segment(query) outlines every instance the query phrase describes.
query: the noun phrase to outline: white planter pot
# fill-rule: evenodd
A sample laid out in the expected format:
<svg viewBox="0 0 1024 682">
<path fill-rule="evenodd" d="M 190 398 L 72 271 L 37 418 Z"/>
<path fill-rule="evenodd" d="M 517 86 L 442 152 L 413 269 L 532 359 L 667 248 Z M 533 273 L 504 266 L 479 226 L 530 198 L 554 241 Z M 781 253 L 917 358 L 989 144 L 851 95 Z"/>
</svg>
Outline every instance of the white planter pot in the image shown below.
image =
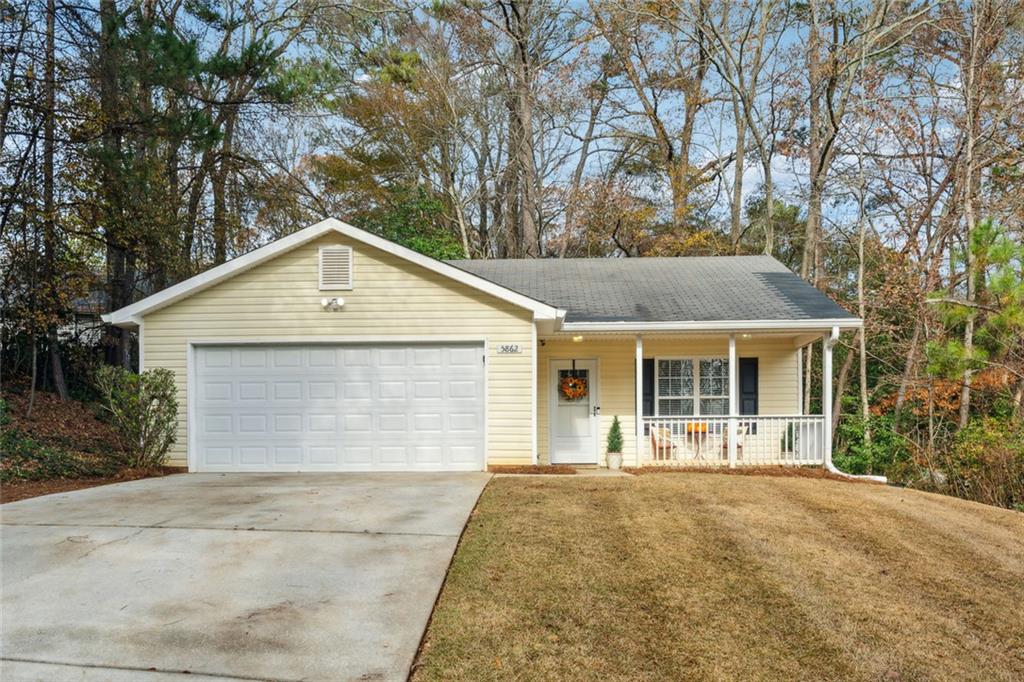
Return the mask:
<svg viewBox="0 0 1024 682">
<path fill-rule="evenodd" d="M 622 453 L 607 453 L 607 460 L 608 468 L 614 470 L 619 470 L 622 465 Z"/>
</svg>

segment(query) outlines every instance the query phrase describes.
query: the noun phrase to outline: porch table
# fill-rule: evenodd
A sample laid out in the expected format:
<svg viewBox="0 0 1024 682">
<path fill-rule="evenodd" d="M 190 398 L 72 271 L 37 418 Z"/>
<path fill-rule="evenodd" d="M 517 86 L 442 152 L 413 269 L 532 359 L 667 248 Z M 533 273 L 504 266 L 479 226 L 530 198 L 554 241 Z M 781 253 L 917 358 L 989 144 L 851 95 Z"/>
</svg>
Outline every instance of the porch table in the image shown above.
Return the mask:
<svg viewBox="0 0 1024 682">
<path fill-rule="evenodd" d="M 702 444 L 706 441 L 708 432 L 708 422 L 686 422 L 686 432 L 694 446 L 695 459 L 703 459 L 701 450 Z"/>
</svg>

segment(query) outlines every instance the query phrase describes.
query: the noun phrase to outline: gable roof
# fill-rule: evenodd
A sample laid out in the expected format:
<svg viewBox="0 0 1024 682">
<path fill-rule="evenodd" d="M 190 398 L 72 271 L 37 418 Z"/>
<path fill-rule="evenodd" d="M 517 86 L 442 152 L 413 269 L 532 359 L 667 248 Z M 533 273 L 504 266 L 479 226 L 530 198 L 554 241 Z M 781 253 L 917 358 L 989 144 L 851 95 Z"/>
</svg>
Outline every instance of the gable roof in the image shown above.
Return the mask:
<svg viewBox="0 0 1024 682">
<path fill-rule="evenodd" d="M 731 328 L 794 328 L 831 326 L 858 327 L 861 321 L 770 256 L 754 256 L 468 260 L 449 261 L 457 267 L 567 311 L 562 327 L 566 330 L 601 329 L 657 329 L 710 328 L 710 323 L 729 322 Z"/>
<path fill-rule="evenodd" d="M 532 311 L 536 320 L 555 320 L 564 315 L 564 311 L 492 281 L 417 252 L 332 218 L 320 222 L 263 246 L 129 305 L 102 316 L 103 321 L 116 325 L 135 328 L 140 324 L 143 316 L 204 290 L 277 256 L 332 232 L 338 233 L 416 264 L 473 288 Z"/>
</svg>

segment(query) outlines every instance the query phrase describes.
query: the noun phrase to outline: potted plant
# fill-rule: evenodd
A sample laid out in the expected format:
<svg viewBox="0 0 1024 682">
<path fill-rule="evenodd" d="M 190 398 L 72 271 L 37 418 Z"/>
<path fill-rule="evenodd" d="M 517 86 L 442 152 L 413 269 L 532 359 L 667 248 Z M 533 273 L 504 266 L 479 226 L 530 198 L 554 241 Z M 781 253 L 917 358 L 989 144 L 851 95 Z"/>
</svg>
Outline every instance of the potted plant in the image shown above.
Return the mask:
<svg viewBox="0 0 1024 682">
<path fill-rule="evenodd" d="M 616 470 L 621 469 L 622 463 L 623 437 L 619 420 L 617 416 L 615 416 L 607 437 L 607 462 L 609 469 Z"/>
</svg>

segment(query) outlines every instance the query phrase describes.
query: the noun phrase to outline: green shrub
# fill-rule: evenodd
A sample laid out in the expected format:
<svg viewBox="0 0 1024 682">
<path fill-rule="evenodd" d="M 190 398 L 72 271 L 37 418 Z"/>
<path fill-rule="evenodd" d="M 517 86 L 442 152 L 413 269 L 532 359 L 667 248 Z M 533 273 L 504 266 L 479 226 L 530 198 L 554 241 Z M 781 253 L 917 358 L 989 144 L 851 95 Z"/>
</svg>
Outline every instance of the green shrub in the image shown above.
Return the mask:
<svg viewBox="0 0 1024 682">
<path fill-rule="evenodd" d="M 0 469 L 0 481 L 7 482 L 18 480 L 46 480 L 64 478 L 101 477 L 113 475 L 117 468 L 115 463 L 109 459 L 84 459 L 61 448 L 47 445 L 6 426 L 0 434 L 0 451 L 2 458 Z"/>
<path fill-rule="evenodd" d="M 623 436 L 620 423 L 619 418 L 615 415 L 607 437 L 607 453 L 622 453 L 623 449 Z"/>
<path fill-rule="evenodd" d="M 958 433 L 952 447 L 943 460 L 942 465 L 950 493 L 963 498 L 1012 509 L 1024 506 L 1024 426 L 1018 420 L 987 417 L 973 420 Z"/>
<path fill-rule="evenodd" d="M 842 471 L 853 474 L 881 474 L 900 482 L 906 474 L 905 469 L 912 460 L 911 451 L 905 438 L 896 431 L 894 417 L 890 415 L 874 416 L 865 421 L 860 415 L 846 415 L 840 422 L 835 435 L 835 453 L 833 459 L 836 466 Z M 870 443 L 864 438 L 869 425 L 871 433 Z"/>
<path fill-rule="evenodd" d="M 101 405 L 115 429 L 124 460 L 122 464 L 131 468 L 152 469 L 161 466 L 171 445 L 175 442 L 175 433 L 177 422 L 177 405 L 173 373 L 165 369 L 155 369 L 136 374 L 118 367 L 105 366 L 98 369 L 95 376 L 96 384 L 101 397 Z"/>
</svg>

